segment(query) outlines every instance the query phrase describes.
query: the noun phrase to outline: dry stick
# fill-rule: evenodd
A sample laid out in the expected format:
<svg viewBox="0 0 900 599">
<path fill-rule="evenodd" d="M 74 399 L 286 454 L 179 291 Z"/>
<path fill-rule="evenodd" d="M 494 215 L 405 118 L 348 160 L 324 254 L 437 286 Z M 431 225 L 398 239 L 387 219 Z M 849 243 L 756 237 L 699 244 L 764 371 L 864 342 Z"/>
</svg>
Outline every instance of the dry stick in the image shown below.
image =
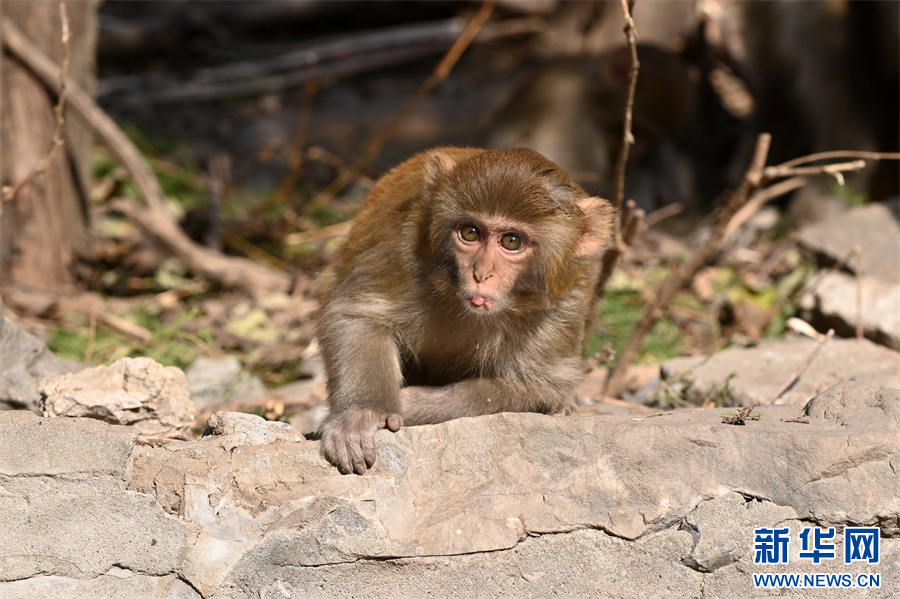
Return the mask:
<svg viewBox="0 0 900 599">
<path fill-rule="evenodd" d="M 640 66 L 637 50 L 637 33 L 631 11 L 634 5 L 634 0 L 621 0 L 625 24 L 624 31 L 631 55 L 627 92 L 623 116 L 623 132 L 614 175 L 614 194 L 611 203 L 619 214 L 619 218 L 614 221 L 614 245 L 605 251 L 602 258 L 599 278 L 595 286 L 591 304 L 583 331 L 582 350 L 586 348 L 591 337 L 605 291 L 619 258 L 630 244 L 643 223 L 645 215 L 644 210 L 636 210 L 633 201 L 630 205 L 624 203 L 625 190 L 624 185 L 627 162 L 634 139 L 632 128 L 634 96 Z M 625 230 L 632 230 L 632 235 L 626 240 L 624 234 Z"/>
<path fill-rule="evenodd" d="M 350 183 L 354 181 L 361 173 L 381 152 L 385 144 L 395 133 L 398 127 L 428 94 L 433 90 L 435 86 L 446 78 L 490 16 L 496 4 L 496 0 L 486 0 L 431 74 L 419 87 L 370 144 L 365 152 L 351 167 L 350 177 L 341 172 L 314 200 L 318 202 L 327 203 Z"/>
<path fill-rule="evenodd" d="M 816 347 L 807 358 L 783 385 L 764 402 L 758 405 L 771 405 L 795 383 L 809 367 L 819 354 L 828 342 L 834 335 L 834 329 L 829 329 L 823 339 L 818 343 Z"/>
<path fill-rule="evenodd" d="M 862 170 L 866 165 L 865 160 L 856 160 L 851 162 L 802 167 L 786 167 L 783 165 L 778 165 L 766 168 L 763 175 L 766 180 L 808 175 L 827 174 L 835 177 L 840 185 L 844 185 L 843 171 L 855 171 Z"/>
<path fill-rule="evenodd" d="M 634 0 L 621 0 L 622 8 L 626 24 L 624 30 L 631 56 L 631 61 L 628 79 L 628 90 L 624 109 L 622 142 L 618 156 L 614 179 L 614 192 L 613 205 L 617 210 L 622 207 L 625 193 L 624 189 L 625 173 L 630 150 L 635 141 L 632 131 L 633 110 L 634 98 L 640 65 L 637 50 L 637 34 L 631 12 L 634 4 Z M 616 232 L 620 232 L 618 226 Z"/>
<path fill-rule="evenodd" d="M 92 307 L 90 311 L 89 322 L 89 332 L 88 343 L 82 363 L 86 365 L 90 364 L 92 359 L 96 340 L 97 320 L 97 312 L 96 307 Z"/>
<path fill-rule="evenodd" d="M 296 186 L 302 174 L 303 158 L 303 148 L 311 115 L 313 101 L 318 90 L 318 81 L 315 76 L 317 62 L 313 59 L 308 66 L 308 76 L 304 89 L 304 94 L 288 158 L 288 167 L 289 171 L 274 195 L 278 202 L 285 202 L 287 197 Z"/>
<path fill-rule="evenodd" d="M 648 305 L 622 353 L 608 380 L 605 395 L 616 395 L 621 389 L 627 368 L 636 356 L 646 336 L 674 297 L 721 246 L 725 238 L 725 231 L 729 222 L 747 201 L 752 190 L 760 185 L 771 139 L 770 134 L 761 134 L 758 138 L 751 163 L 740 185 L 731 197 L 719 217 L 706 242 L 675 272 L 669 275 L 662 284 L 652 304 Z"/>
<path fill-rule="evenodd" d="M 741 226 L 766 203 L 774 199 L 801 187 L 809 181 L 804 177 L 794 177 L 763 189 L 757 190 L 740 210 L 735 215 L 725 232 L 725 236 L 728 237 Z"/>
<path fill-rule="evenodd" d="M 855 245 L 852 250 L 856 258 L 854 265 L 856 288 L 856 320 L 855 335 L 857 339 L 863 339 L 864 335 L 862 317 L 862 277 L 861 273 L 862 269 L 862 258 L 863 250 L 860 245 Z"/>
<path fill-rule="evenodd" d="M 59 76 L 59 89 L 57 102 L 54 109 L 56 123 L 48 150 L 33 170 L 17 184 L 12 187 L 4 186 L 2 190 L 2 202 L 0 202 L 0 212 L 2 212 L 2 203 L 13 200 L 21 190 L 31 183 L 34 179 L 46 170 L 58 149 L 64 145 L 62 134 L 65 121 L 64 115 L 66 96 L 66 80 L 69 72 L 70 54 L 70 36 L 69 23 L 65 3 L 60 1 L 59 8 L 62 31 L 61 39 L 63 47 L 63 61 Z"/>
<path fill-rule="evenodd" d="M 740 186 L 732 195 L 727 205 L 718 217 L 709 239 L 679 270 L 664 281 L 653 303 L 646 308 L 642 319 L 636 327 L 607 382 L 606 395 L 615 395 L 621 388 L 627 367 L 636 356 L 646 336 L 679 290 L 684 287 L 709 258 L 719 249 L 729 234 L 737 228 L 730 224 L 748 203 L 754 200 L 750 193 L 772 179 L 814 174 L 827 174 L 840 178 L 842 172 L 861 169 L 859 161 L 799 168 L 792 165 L 809 163 L 809 157 L 801 157 L 773 167 L 764 167 L 771 138 L 770 134 L 761 134 L 758 139 L 753 159 Z M 754 204 L 757 208 L 780 193 L 785 193 L 794 187 L 791 179 L 760 191 Z M 896 155 L 881 153 L 871 153 L 870 157 L 891 159 Z M 827 153 L 832 157 L 843 157 L 842 154 L 854 154 L 854 152 Z M 748 218 L 753 212 L 744 212 L 742 218 Z M 816 159 L 825 159 L 823 154 L 819 154 Z"/>
<path fill-rule="evenodd" d="M 155 177 L 140 152 L 110 117 L 73 81 L 67 80 L 68 104 L 88 123 L 130 174 L 147 206 L 143 208 L 136 205 L 123 208 L 123 212 L 134 220 L 143 231 L 167 249 L 193 273 L 218 281 L 224 286 L 259 293 L 270 291 L 289 291 L 291 278 L 285 273 L 265 268 L 247 259 L 230 257 L 195 243 L 182 231 L 164 205 L 163 194 Z M 25 37 L 23 33 L 7 18 L 2 19 L 2 44 L 52 90 L 57 94 L 61 93 L 60 69 Z"/>
<path fill-rule="evenodd" d="M 319 229 L 292 233 L 285 236 L 284 242 L 289 245 L 301 245 L 299 244 L 321 241 L 331 238 L 342 236 L 348 233 L 352 227 L 353 221 L 351 220 L 324 227 Z"/>
<path fill-rule="evenodd" d="M 832 151 L 822 152 L 804 156 L 789 160 L 772 168 L 789 168 L 808 163 L 823 160 L 854 158 L 873 160 L 900 160 L 900 153 L 844 150 Z"/>
</svg>

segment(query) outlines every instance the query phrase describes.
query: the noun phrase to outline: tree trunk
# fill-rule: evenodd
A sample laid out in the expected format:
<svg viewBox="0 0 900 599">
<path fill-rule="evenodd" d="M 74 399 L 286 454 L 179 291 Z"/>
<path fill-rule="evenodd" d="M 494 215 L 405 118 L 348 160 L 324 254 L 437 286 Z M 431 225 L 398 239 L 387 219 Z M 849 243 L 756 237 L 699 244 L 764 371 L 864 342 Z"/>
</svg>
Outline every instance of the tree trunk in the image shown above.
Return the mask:
<svg viewBox="0 0 900 599">
<path fill-rule="evenodd" d="M 46 170 L 21 189 L 15 197 L 0 206 L 0 275 L 4 282 L 32 290 L 61 292 L 75 282 L 71 270 L 76 248 L 84 233 L 86 199 L 90 184 L 92 136 L 90 130 L 75 114 L 65 111 L 64 146 L 56 151 Z M 56 124 L 54 109 L 56 98 L 25 68 L 14 58 L 5 52 L 0 63 L 0 180 L 3 186 L 14 186 L 26 178 L 48 152 Z M 28 0 L 0 0 L 0 18 L 9 19 L 46 55 L 61 66 L 64 54 L 58 3 Z M 67 2 L 70 34 L 70 56 L 69 77 L 87 90 L 93 91 L 96 81 L 97 1 Z"/>
</svg>

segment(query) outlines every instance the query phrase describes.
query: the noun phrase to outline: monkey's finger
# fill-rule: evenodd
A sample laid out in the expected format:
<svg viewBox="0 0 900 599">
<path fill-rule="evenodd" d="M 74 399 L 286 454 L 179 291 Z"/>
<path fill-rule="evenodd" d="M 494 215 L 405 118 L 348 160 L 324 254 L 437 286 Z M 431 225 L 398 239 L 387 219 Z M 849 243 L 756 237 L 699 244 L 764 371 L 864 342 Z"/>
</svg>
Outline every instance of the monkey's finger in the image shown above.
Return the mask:
<svg viewBox="0 0 900 599">
<path fill-rule="evenodd" d="M 383 426 L 392 432 L 397 432 L 401 428 L 402 424 L 402 418 L 397 414 L 392 414 L 387 416 Z"/>
<path fill-rule="evenodd" d="M 350 451 L 353 468 L 353 472 L 359 475 L 365 474 L 366 470 L 374 464 L 375 458 L 373 449 L 371 456 L 367 454 L 364 445 L 364 441 L 362 438 L 359 445 L 350 447 Z"/>
<path fill-rule="evenodd" d="M 374 437 L 374 431 L 365 435 L 360 439 L 360 448 L 366 467 L 367 468 L 371 468 L 374 464 L 376 460 L 376 453 Z"/>
<path fill-rule="evenodd" d="M 342 442 L 336 442 L 334 435 L 327 435 L 322 438 L 323 448 L 323 454 L 328 461 L 337 467 L 342 474 L 348 474 L 353 472 L 348 452 L 346 447 L 346 443 Z"/>
</svg>

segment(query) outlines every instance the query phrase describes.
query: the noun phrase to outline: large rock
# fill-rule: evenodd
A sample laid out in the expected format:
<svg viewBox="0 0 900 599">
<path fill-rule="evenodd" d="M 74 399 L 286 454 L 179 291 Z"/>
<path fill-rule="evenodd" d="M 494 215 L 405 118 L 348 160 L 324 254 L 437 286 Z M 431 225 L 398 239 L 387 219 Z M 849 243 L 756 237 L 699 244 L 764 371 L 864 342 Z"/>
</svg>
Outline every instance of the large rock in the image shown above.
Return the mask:
<svg viewBox="0 0 900 599">
<path fill-rule="evenodd" d="M 839 215 L 816 224 L 802 228 L 799 233 L 800 243 L 822 257 L 826 263 L 834 263 L 845 258 L 855 245 L 862 247 L 862 274 L 869 275 L 887 283 L 900 284 L 900 224 L 897 213 L 897 202 L 890 203 L 873 203 L 852 209 Z"/>
<path fill-rule="evenodd" d="M 857 320 L 861 320 L 863 332 L 866 338 L 896 350 L 900 350 L 900 284 L 869 276 L 862 276 L 858 282 L 856 277 L 841 272 L 827 273 L 814 291 L 800 300 L 805 318 L 817 324 L 821 329 L 832 328 L 840 335 L 847 337 L 854 336 Z"/>
<path fill-rule="evenodd" d="M 760 419 L 739 427 L 721 424 L 722 409 L 681 411 L 658 417 L 598 416 L 553 417 L 534 414 L 501 414 L 377 434 L 379 461 L 366 476 L 341 476 L 319 456 L 317 442 L 247 445 L 246 433 L 237 431 L 164 447 L 131 446 L 130 430 L 79 419 L 44 419 L 0 413 L 0 577 L 0 597 L 88 597 L 93 592 L 124 599 L 149 596 L 237 599 L 264 597 L 548 597 L 758 597 L 784 594 L 753 589 L 752 572 L 878 573 L 885 580 L 883 589 L 854 589 L 853 597 L 890 597 L 900 571 L 900 392 L 846 383 L 822 393 L 802 411 L 808 424 L 787 421 L 802 413 L 796 406 L 759 407 Z M 814 525 L 842 527 L 851 524 L 881 528 L 881 564 L 808 563 L 797 559 L 799 530 Z M 786 567 L 753 565 L 753 528 L 789 526 L 792 560 Z M 810 590 L 795 596 L 818 596 Z"/>
<path fill-rule="evenodd" d="M 27 409 L 39 414 L 41 394 L 38 389 L 39 382 L 45 377 L 75 372 L 81 369 L 80 365 L 60 358 L 49 351 L 43 341 L 17 327 L 4 317 L 0 315 L 0 409 Z"/>
<path fill-rule="evenodd" d="M 815 349 L 818 341 L 803 337 L 780 339 L 769 339 L 752 348 L 730 348 L 708 357 L 680 357 L 665 362 L 662 367 L 663 376 L 692 403 L 703 405 L 708 398 L 719 405 L 734 406 L 764 405 L 800 368 Z M 798 381 L 776 400 L 775 404 L 804 405 L 809 398 L 841 382 L 852 381 L 874 387 L 900 388 L 900 353 L 865 340 L 835 338 L 831 340 L 800 377 Z"/>
<path fill-rule="evenodd" d="M 140 434 L 161 435 L 189 428 L 196 414 L 196 407 L 190 398 L 184 374 L 179 368 L 165 367 L 150 358 L 122 358 L 111 365 L 85 369 L 77 373 L 46 378 L 39 387 L 44 397 L 43 414 L 50 417 L 89 417 L 116 424 L 133 425 Z"/>
</svg>

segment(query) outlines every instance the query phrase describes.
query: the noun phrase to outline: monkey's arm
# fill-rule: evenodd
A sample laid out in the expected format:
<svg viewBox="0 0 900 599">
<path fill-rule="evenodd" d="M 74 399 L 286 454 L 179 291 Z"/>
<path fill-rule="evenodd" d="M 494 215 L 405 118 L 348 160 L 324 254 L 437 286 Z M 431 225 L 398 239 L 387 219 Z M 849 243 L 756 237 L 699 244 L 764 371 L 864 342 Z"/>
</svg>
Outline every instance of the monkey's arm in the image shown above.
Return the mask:
<svg viewBox="0 0 900 599">
<path fill-rule="evenodd" d="M 439 387 L 415 386 L 402 389 L 400 395 L 405 425 L 414 425 L 436 423 L 462 417 L 508 412 L 525 412 L 554 413 L 569 412 L 575 406 L 574 383 L 578 378 L 577 369 L 568 364 L 559 364 L 556 372 L 545 377 L 516 377 L 474 378 Z"/>
<path fill-rule="evenodd" d="M 397 348 L 389 329 L 379 324 L 377 320 L 341 311 L 339 304 L 336 309 L 325 311 L 320 322 L 320 349 L 326 368 L 330 412 L 320 428 L 323 455 L 343 473 L 363 474 L 375 461 L 374 433 L 383 427 L 396 432 L 402 424 L 399 396 L 402 377 Z"/>
</svg>

